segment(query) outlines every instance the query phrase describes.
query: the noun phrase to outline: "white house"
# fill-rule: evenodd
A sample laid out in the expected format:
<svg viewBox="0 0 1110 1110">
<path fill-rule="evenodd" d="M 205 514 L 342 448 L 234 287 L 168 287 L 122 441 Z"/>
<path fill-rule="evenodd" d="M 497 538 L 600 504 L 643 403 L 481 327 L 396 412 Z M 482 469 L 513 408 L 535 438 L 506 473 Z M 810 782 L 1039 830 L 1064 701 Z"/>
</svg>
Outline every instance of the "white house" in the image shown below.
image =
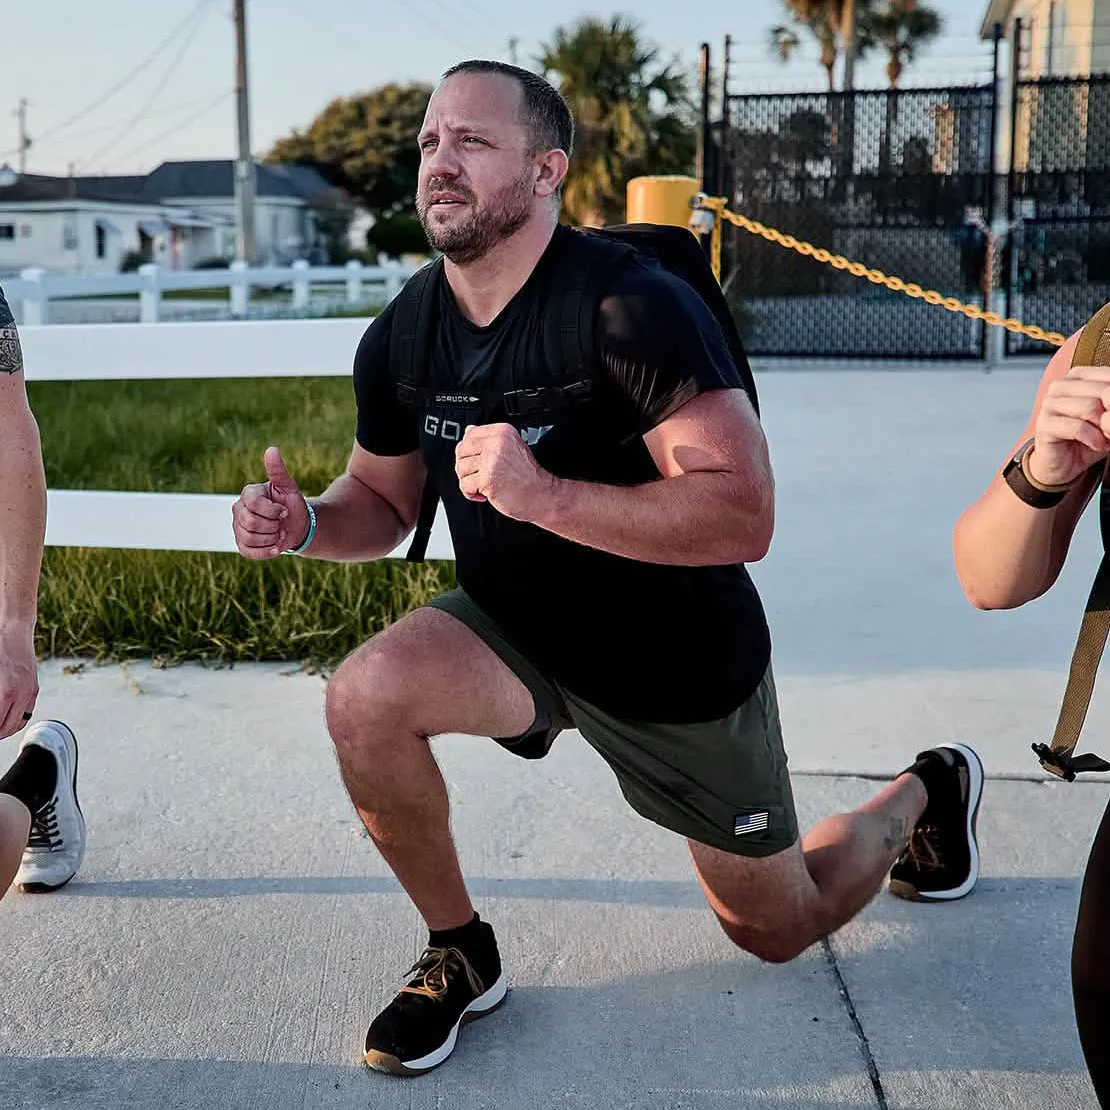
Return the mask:
<svg viewBox="0 0 1110 1110">
<path fill-rule="evenodd" d="M 981 28 L 983 38 L 993 38 L 994 28 L 1001 25 L 1009 54 L 999 113 L 998 142 L 1002 165 L 1009 165 L 1010 141 L 1013 134 L 1013 166 L 1016 171 L 1067 172 L 1105 166 L 1110 158 L 1110 79 L 1096 80 L 1110 77 L 1110 0 L 990 0 Z M 1020 46 L 1020 81 L 1015 128 L 1010 109 L 1012 92 L 1009 86 L 1014 50 Z M 1020 28 L 1020 44 L 1015 42 Z"/>
<path fill-rule="evenodd" d="M 147 176 L 62 178 L 33 175 L 18 175 L 10 185 L 0 181 L 0 277 L 34 265 L 56 274 L 116 274 L 129 252 L 172 269 L 188 269 L 204 261 L 233 258 L 237 231 L 232 161 L 167 162 Z M 316 224 L 316 207 L 334 203 L 334 191 L 313 171 L 302 167 L 257 165 L 255 214 L 258 263 L 285 262 L 301 258 L 322 261 L 322 239 Z"/>
<path fill-rule="evenodd" d="M 1044 77 L 1080 77 L 1110 72 L 1110 0 L 991 0 L 982 25 L 982 37 L 992 39 L 995 25 L 1001 25 L 1004 37 L 1012 44 L 1017 21 L 1022 23 L 1023 76 L 1032 79 Z"/>
</svg>

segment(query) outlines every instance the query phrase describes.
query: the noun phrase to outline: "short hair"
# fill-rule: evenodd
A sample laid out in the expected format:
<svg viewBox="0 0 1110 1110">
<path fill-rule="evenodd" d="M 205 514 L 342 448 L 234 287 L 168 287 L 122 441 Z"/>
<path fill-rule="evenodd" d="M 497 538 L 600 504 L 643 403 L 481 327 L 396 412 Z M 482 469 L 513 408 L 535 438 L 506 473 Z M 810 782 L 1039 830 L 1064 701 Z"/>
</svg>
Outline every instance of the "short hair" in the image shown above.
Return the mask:
<svg viewBox="0 0 1110 1110">
<path fill-rule="evenodd" d="M 574 137 L 574 122 L 569 108 L 561 93 L 543 77 L 524 68 L 498 61 L 474 59 L 461 62 L 448 69 L 442 76 L 443 81 L 458 74 L 498 74 L 514 81 L 521 87 L 523 121 L 528 132 L 533 153 L 556 149 L 563 150 L 569 158 L 572 153 Z"/>
</svg>

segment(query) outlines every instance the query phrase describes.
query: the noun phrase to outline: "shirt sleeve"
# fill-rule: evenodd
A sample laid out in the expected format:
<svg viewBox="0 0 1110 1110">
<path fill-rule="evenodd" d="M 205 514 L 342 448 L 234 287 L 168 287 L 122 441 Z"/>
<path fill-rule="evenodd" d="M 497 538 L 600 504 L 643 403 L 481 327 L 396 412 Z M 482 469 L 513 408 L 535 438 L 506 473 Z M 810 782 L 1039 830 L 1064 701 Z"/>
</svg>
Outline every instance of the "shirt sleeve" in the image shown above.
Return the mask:
<svg viewBox="0 0 1110 1110">
<path fill-rule="evenodd" d="M 687 283 L 666 271 L 637 266 L 627 269 L 615 287 L 600 301 L 598 323 L 598 351 L 602 367 L 634 410 L 635 433 L 642 434 L 661 423 L 698 394 L 717 389 L 745 388 L 723 331 L 711 309 Z"/>
<path fill-rule="evenodd" d="M 389 349 L 392 314 L 391 307 L 387 309 L 369 325 L 360 342 L 355 356 L 353 377 L 357 415 L 356 438 L 360 447 L 373 454 L 383 456 L 400 456 L 419 449 L 419 440 L 415 413 L 401 404 L 396 395 L 395 387 L 389 372 Z"/>
</svg>

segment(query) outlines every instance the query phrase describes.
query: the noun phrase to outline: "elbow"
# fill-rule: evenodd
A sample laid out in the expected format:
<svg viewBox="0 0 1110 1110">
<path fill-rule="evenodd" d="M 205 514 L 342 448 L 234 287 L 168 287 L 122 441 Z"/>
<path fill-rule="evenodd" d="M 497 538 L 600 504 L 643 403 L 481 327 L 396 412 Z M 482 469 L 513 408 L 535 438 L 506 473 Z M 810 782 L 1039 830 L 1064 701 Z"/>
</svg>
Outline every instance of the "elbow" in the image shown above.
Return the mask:
<svg viewBox="0 0 1110 1110">
<path fill-rule="evenodd" d="M 737 521 L 726 556 L 726 562 L 749 563 L 759 562 L 767 556 L 773 539 L 775 521 L 773 499 L 766 497 L 755 513 L 743 513 Z"/>
</svg>

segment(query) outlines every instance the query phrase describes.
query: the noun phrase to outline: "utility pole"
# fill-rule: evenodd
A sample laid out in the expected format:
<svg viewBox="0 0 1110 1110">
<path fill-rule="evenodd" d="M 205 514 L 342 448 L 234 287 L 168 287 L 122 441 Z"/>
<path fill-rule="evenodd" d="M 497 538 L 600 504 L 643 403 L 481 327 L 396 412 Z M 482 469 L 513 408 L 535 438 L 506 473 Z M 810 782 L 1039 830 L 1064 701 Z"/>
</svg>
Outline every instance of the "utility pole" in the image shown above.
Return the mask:
<svg viewBox="0 0 1110 1110">
<path fill-rule="evenodd" d="M 19 106 L 15 114 L 19 123 L 19 139 L 18 144 L 19 174 L 23 176 L 26 172 L 26 154 L 32 144 L 27 132 L 27 110 L 30 102 L 25 98 L 20 98 Z"/>
<path fill-rule="evenodd" d="M 701 96 L 700 124 L 698 130 L 695 174 L 703 192 L 712 192 L 710 177 L 713 156 L 710 117 L 710 48 L 708 43 L 702 43 L 700 48 L 699 63 L 699 81 Z"/>
<path fill-rule="evenodd" d="M 725 34 L 721 75 L 721 93 L 720 132 L 718 144 L 717 189 L 718 195 L 724 195 L 730 192 L 731 162 L 730 157 L 731 121 L 729 80 L 731 63 L 731 50 L 732 40 L 731 35 Z"/>
<path fill-rule="evenodd" d="M 857 0 L 844 0 L 842 23 L 842 31 L 844 55 L 843 90 L 850 93 L 854 88 L 854 78 L 858 39 L 857 28 Z"/>
<path fill-rule="evenodd" d="M 518 65 L 518 60 L 517 49 L 519 42 L 519 38 L 515 37 L 509 37 L 508 44 L 511 64 Z"/>
<path fill-rule="evenodd" d="M 237 238 L 236 247 L 237 259 L 252 265 L 255 261 L 255 226 L 254 217 L 255 177 L 250 145 L 247 46 L 245 0 L 234 0 L 234 15 L 236 38 L 236 72 L 235 87 L 237 115 L 238 158 L 236 162 L 235 179 L 237 210 Z"/>
</svg>

